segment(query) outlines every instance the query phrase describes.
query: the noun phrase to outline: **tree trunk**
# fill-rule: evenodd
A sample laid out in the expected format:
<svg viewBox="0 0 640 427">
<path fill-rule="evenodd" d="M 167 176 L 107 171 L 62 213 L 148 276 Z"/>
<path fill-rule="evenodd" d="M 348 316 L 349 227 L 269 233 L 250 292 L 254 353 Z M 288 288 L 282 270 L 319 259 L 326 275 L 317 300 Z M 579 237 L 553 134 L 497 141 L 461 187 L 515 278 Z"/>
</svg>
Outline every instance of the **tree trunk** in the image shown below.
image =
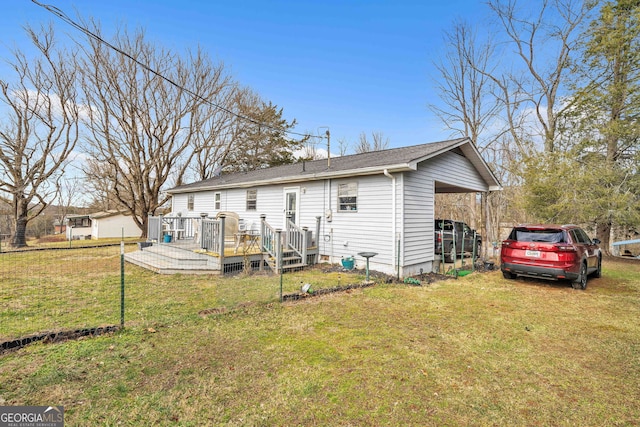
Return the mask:
<svg viewBox="0 0 640 427">
<path fill-rule="evenodd" d="M 611 255 L 610 246 L 611 222 L 609 221 L 605 221 L 596 223 L 596 237 L 601 241 L 600 246 L 601 249 L 605 255 Z"/>
<path fill-rule="evenodd" d="M 16 248 L 26 247 L 26 229 L 28 221 L 28 206 L 26 200 L 19 196 L 14 202 L 15 211 L 14 212 L 14 231 L 10 241 L 10 246 Z"/>
<path fill-rule="evenodd" d="M 142 231 L 141 236 L 142 239 L 146 239 L 148 236 L 148 215 L 142 215 L 141 218 L 142 222 L 141 231 Z"/>
</svg>

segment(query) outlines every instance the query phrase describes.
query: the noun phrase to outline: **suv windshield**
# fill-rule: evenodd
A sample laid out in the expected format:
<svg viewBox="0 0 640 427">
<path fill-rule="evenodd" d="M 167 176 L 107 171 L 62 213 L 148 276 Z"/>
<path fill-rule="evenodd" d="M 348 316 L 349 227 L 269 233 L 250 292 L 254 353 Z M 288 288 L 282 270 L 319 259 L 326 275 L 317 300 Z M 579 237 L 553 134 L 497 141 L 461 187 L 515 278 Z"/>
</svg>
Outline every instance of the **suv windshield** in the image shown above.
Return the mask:
<svg viewBox="0 0 640 427">
<path fill-rule="evenodd" d="M 509 237 L 509 239 L 517 241 L 530 242 L 559 243 L 566 243 L 565 233 L 561 230 L 553 229 L 555 230 L 545 229 L 538 230 L 524 229 L 514 229 Z"/>
</svg>

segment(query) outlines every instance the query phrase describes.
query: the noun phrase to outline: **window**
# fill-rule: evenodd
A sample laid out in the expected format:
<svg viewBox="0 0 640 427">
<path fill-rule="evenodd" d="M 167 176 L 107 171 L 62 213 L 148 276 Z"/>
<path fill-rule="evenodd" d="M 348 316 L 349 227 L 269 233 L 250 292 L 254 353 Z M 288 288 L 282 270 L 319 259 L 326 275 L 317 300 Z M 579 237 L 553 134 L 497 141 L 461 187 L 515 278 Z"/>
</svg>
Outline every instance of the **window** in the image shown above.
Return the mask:
<svg viewBox="0 0 640 427">
<path fill-rule="evenodd" d="M 357 212 L 357 183 L 348 183 L 346 184 L 340 184 L 338 187 L 338 212 Z"/>
<path fill-rule="evenodd" d="M 189 211 L 193 211 L 194 209 L 194 194 L 190 194 L 188 195 L 187 206 L 187 210 Z"/>
<path fill-rule="evenodd" d="M 246 209 L 247 211 L 252 210 L 256 210 L 257 208 L 257 190 L 253 189 L 254 190 L 247 190 L 246 195 Z"/>
<path fill-rule="evenodd" d="M 220 210 L 221 208 L 221 193 L 217 192 L 214 195 L 214 209 L 216 210 Z"/>
<path fill-rule="evenodd" d="M 90 218 L 86 217 L 79 217 L 75 218 L 70 218 L 68 221 L 69 226 L 74 228 L 85 227 L 91 227 L 91 222 Z"/>
</svg>

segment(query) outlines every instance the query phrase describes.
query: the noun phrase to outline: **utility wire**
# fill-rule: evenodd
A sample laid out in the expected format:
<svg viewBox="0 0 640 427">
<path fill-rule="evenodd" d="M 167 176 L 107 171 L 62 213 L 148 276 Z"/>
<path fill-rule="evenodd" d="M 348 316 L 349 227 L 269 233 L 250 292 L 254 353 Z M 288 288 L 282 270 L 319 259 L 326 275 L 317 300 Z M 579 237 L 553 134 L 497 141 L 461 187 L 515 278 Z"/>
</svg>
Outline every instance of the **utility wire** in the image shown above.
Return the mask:
<svg viewBox="0 0 640 427">
<path fill-rule="evenodd" d="M 33 3 L 45 9 L 73 27 L 90 37 L 105 45 L 134 62 L 148 71 L 172 85 L 188 93 L 199 100 L 207 104 L 234 116 L 238 118 L 269 129 L 277 131 L 282 131 L 287 134 L 308 138 L 324 138 L 323 136 L 301 133 L 289 130 L 283 130 L 266 123 L 260 122 L 247 116 L 235 112 L 225 107 L 215 103 L 207 99 L 187 88 L 182 86 L 143 63 L 138 60 L 126 52 L 120 49 L 91 31 L 77 23 L 67 15 L 60 9 L 54 6 L 42 3 L 36 0 L 32 0 Z"/>
</svg>

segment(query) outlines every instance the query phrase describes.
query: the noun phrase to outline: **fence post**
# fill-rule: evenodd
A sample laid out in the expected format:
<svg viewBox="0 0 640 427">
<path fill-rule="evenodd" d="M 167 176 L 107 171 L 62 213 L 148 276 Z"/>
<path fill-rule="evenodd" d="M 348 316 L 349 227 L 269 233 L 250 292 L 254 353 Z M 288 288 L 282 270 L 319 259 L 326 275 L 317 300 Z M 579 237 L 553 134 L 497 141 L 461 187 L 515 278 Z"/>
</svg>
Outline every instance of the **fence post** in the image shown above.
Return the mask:
<svg viewBox="0 0 640 427">
<path fill-rule="evenodd" d="M 224 271 L 225 239 L 225 230 L 226 214 L 219 214 L 220 224 L 220 230 L 219 234 L 220 238 L 219 247 L 220 261 L 221 271 L 223 275 Z"/>
<path fill-rule="evenodd" d="M 125 318 L 124 320 L 125 306 L 125 285 L 124 274 L 125 270 L 124 263 L 124 228 L 122 228 L 122 238 L 120 246 L 121 260 L 120 259 L 121 266 L 120 271 L 121 269 L 121 287 L 120 291 L 121 297 L 120 312 L 120 324 L 121 328 L 125 328 L 124 327 Z"/>
<path fill-rule="evenodd" d="M 276 229 L 276 263 L 278 272 L 280 275 L 280 302 L 283 303 L 283 273 L 282 262 L 281 233 L 281 229 Z"/>
</svg>

